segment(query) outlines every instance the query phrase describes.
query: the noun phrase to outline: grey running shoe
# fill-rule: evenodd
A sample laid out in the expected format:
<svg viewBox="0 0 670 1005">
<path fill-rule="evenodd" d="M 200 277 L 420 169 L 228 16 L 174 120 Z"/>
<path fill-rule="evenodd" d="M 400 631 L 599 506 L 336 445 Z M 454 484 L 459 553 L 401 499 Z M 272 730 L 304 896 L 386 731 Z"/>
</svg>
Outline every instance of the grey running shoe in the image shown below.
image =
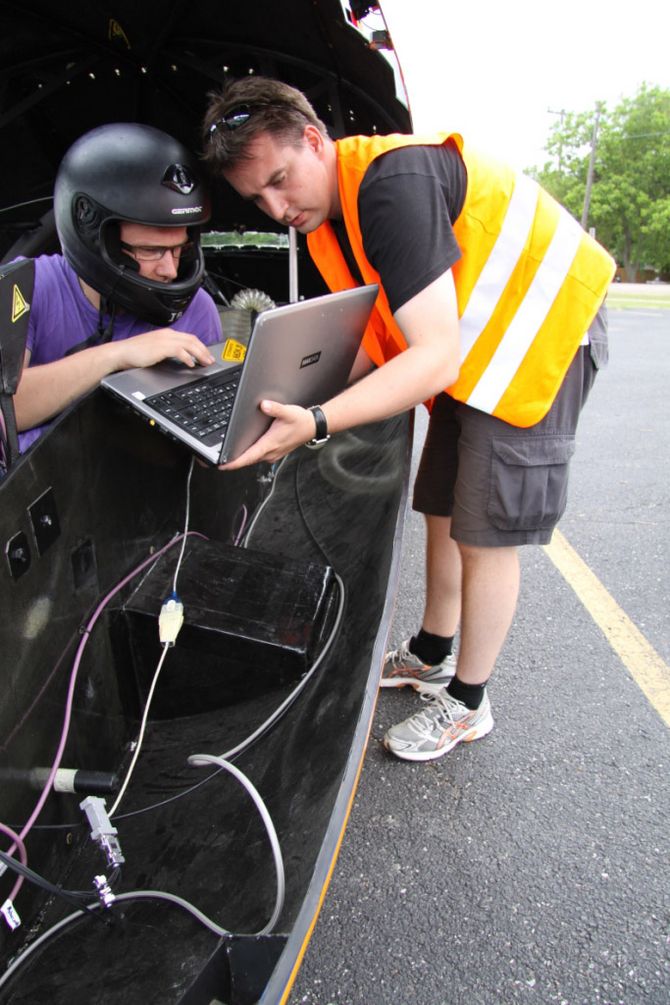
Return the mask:
<svg viewBox="0 0 670 1005">
<path fill-rule="evenodd" d="M 454 698 L 443 688 L 436 692 L 421 693 L 421 698 L 426 704 L 425 708 L 388 730 L 383 741 L 386 748 L 401 759 L 416 761 L 432 760 L 441 757 L 461 741 L 469 742 L 487 735 L 493 727 L 494 723 L 486 690 L 479 709 L 471 711 L 463 703 Z"/>
<path fill-rule="evenodd" d="M 456 668 L 456 656 L 452 654 L 447 656 L 441 663 L 434 665 L 425 664 L 409 650 L 409 640 L 405 640 L 400 645 L 398 649 L 390 651 L 386 655 L 380 683 L 380 687 L 400 687 L 409 685 L 418 690 L 421 685 L 434 684 L 440 686 L 446 684 L 454 676 Z"/>
</svg>

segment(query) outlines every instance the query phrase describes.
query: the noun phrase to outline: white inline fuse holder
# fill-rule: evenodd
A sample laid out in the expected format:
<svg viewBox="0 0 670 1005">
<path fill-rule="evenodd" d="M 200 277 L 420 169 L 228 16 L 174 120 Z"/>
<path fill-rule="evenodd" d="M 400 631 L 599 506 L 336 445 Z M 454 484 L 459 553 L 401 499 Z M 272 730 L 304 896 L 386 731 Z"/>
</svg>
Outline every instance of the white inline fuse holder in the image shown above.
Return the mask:
<svg viewBox="0 0 670 1005">
<path fill-rule="evenodd" d="M 160 643 L 164 645 L 173 646 L 184 621 L 184 610 L 183 605 L 174 592 L 169 598 L 164 601 L 159 614 L 159 635 Z"/>
</svg>

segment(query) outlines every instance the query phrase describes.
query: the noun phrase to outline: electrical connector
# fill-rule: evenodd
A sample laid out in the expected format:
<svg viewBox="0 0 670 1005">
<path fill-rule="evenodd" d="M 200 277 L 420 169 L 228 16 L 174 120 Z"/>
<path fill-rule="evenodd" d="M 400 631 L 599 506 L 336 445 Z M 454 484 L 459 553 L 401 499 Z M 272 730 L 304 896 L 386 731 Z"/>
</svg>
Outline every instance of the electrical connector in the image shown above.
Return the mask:
<svg viewBox="0 0 670 1005">
<path fill-rule="evenodd" d="M 159 616 L 159 633 L 160 643 L 173 646 L 184 621 L 184 608 L 177 595 L 173 592 L 170 597 L 165 600 L 161 608 Z"/>
<path fill-rule="evenodd" d="M 95 796 L 89 796 L 80 803 L 80 807 L 86 814 L 91 830 L 91 838 L 97 842 L 105 855 L 110 868 L 116 868 L 125 862 L 117 836 L 118 832 L 111 822 L 107 813 L 105 800 Z"/>
<path fill-rule="evenodd" d="M 93 882 L 100 901 L 105 908 L 109 908 L 114 902 L 116 898 L 108 882 L 107 877 L 103 874 L 95 876 Z"/>
<path fill-rule="evenodd" d="M 3 916 L 10 930 L 15 931 L 21 924 L 21 920 L 12 901 L 8 898 L 0 908 L 0 912 Z"/>
</svg>

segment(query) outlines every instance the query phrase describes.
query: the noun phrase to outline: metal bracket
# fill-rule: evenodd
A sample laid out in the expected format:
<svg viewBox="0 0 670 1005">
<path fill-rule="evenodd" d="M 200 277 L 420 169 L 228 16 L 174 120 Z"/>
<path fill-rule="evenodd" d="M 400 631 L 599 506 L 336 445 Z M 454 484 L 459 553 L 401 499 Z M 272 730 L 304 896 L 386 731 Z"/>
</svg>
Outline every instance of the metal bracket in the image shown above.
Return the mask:
<svg viewBox="0 0 670 1005">
<path fill-rule="evenodd" d="M 9 565 L 11 575 L 14 580 L 18 579 L 29 569 L 31 562 L 31 557 L 28 539 L 25 533 L 21 531 L 14 535 L 6 544 L 5 551 Z"/>
<path fill-rule="evenodd" d="M 60 527 L 53 490 L 49 488 L 28 508 L 39 555 L 43 555 L 46 551 L 60 535 Z"/>
</svg>

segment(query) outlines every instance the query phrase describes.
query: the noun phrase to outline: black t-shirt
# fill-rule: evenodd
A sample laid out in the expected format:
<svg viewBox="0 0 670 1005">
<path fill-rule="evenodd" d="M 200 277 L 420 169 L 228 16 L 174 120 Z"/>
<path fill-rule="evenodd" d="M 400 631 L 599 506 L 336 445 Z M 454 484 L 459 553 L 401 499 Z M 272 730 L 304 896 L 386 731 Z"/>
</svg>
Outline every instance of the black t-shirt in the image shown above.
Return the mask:
<svg viewBox="0 0 670 1005">
<path fill-rule="evenodd" d="M 466 194 L 467 178 L 465 166 L 455 144 L 451 141 L 442 146 L 409 146 L 390 151 L 375 159 L 367 170 L 359 191 L 358 204 L 360 224 L 366 258 L 379 274 L 392 311 L 396 310 L 445 272 L 462 256 L 452 228 L 462 209 Z M 334 220 L 333 226 L 347 263 L 357 281 L 363 282 L 353 256 L 343 223 Z"/>
</svg>

